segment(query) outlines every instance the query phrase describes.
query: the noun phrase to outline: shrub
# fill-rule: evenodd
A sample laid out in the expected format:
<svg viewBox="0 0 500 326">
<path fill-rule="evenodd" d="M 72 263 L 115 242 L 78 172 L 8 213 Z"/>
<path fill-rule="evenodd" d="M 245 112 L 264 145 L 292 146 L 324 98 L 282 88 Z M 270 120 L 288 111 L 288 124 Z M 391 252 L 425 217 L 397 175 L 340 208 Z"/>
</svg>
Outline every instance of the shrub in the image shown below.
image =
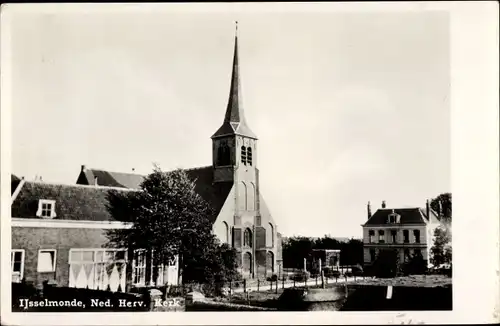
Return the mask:
<svg viewBox="0 0 500 326">
<path fill-rule="evenodd" d="M 400 270 L 399 257 L 397 250 L 386 249 L 388 250 L 380 250 L 375 261 L 371 267 L 371 271 L 374 276 L 381 278 L 389 278 L 397 276 Z"/>
<path fill-rule="evenodd" d="M 270 282 L 276 282 L 278 280 L 278 276 L 275 274 L 274 273 L 271 277 L 267 277 L 267 279 L 266 280 Z"/>
<path fill-rule="evenodd" d="M 404 275 L 418 275 L 425 274 L 427 271 L 427 265 L 421 254 L 414 254 L 408 261 L 403 264 L 402 269 Z"/>
<path fill-rule="evenodd" d="M 296 273 L 293 276 L 293 280 L 295 280 L 297 282 L 303 282 L 310 278 L 310 273 L 305 271 L 301 271 Z"/>
</svg>

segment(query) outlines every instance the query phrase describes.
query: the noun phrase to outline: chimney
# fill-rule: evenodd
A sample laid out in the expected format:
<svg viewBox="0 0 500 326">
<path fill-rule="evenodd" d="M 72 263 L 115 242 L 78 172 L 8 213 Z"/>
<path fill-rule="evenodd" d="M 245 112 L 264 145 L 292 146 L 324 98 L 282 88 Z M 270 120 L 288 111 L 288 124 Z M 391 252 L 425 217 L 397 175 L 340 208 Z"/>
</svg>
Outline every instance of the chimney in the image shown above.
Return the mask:
<svg viewBox="0 0 500 326">
<path fill-rule="evenodd" d="M 98 184 L 98 178 L 96 175 L 94 178 L 94 185 L 97 186 Z"/>
<path fill-rule="evenodd" d="M 382 209 L 384 209 L 386 208 L 386 201 L 384 201 L 386 200 L 382 201 L 382 207 L 381 205 Z"/>
<path fill-rule="evenodd" d="M 428 220 L 430 217 L 430 203 L 428 199 L 426 202 L 426 213 Z"/>
<path fill-rule="evenodd" d="M 135 168 L 132 168 L 132 172 L 135 172 Z"/>
<path fill-rule="evenodd" d="M 370 219 L 372 215 L 371 208 L 371 206 L 370 202 L 368 202 L 367 207 L 367 211 L 368 219 Z"/>
<path fill-rule="evenodd" d="M 81 165 L 81 172 L 84 172 L 86 170 L 86 166 L 85 165 Z"/>
</svg>

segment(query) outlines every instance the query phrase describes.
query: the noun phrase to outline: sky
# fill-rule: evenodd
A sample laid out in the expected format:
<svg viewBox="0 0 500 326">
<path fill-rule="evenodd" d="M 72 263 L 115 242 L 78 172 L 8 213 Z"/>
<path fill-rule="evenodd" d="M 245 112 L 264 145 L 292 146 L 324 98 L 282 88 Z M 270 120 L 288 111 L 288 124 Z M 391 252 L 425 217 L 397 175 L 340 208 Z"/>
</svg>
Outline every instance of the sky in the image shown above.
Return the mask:
<svg viewBox="0 0 500 326">
<path fill-rule="evenodd" d="M 234 13 L 228 12 L 169 13 L 162 12 L 114 13 L 62 13 L 56 14 L 18 13 L 12 21 L 11 63 L 12 75 L 12 172 L 29 180 L 41 175 L 44 181 L 74 184 L 82 166 L 122 172 L 150 173 L 155 162 L 164 170 L 211 165 L 211 136 L 222 123 L 228 99 L 234 40 L 234 21 L 238 20 L 240 68 L 243 103 L 248 124 L 259 139 L 257 165 L 260 171 L 260 189 L 281 232 L 285 235 L 362 237 L 361 224 L 367 220 L 366 205 L 370 201 L 374 212 L 384 199 L 389 207 L 425 206 L 425 201 L 451 189 L 450 170 L 450 64 L 448 15 L 442 12 L 314 13 Z"/>
</svg>

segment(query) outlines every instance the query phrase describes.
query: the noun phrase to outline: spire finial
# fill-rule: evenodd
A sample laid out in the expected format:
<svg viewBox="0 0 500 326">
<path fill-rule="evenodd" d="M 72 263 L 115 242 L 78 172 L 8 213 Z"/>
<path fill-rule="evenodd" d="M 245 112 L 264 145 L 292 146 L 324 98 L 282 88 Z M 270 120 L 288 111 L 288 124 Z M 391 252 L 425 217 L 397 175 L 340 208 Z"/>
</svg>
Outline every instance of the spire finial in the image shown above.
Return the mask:
<svg viewBox="0 0 500 326">
<path fill-rule="evenodd" d="M 237 36 L 238 32 L 238 21 L 235 21 L 235 36 Z"/>
</svg>

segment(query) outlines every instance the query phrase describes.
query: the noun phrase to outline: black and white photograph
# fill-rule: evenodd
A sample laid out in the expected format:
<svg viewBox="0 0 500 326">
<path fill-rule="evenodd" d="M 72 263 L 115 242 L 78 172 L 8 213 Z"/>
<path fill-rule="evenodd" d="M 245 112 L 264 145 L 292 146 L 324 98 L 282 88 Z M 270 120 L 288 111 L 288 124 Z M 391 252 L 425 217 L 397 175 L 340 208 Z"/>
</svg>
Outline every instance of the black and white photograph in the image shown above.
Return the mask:
<svg viewBox="0 0 500 326">
<path fill-rule="evenodd" d="M 343 316 L 342 312 L 366 313 L 389 312 L 395 316 L 431 313 L 454 314 L 464 303 L 461 285 L 468 276 L 480 292 L 498 283 L 498 278 L 483 286 L 479 270 L 498 271 L 498 258 L 486 250 L 482 261 L 474 244 L 467 250 L 461 250 L 489 224 L 498 229 L 490 196 L 478 194 L 487 190 L 457 181 L 465 163 L 484 165 L 473 168 L 479 184 L 486 173 L 486 152 L 494 156 L 490 142 L 474 148 L 476 154 L 465 154 L 456 137 L 454 98 L 457 90 L 451 10 L 410 6 L 413 10 L 394 10 L 367 2 L 364 10 L 322 10 L 311 4 L 308 10 L 284 10 L 294 4 L 239 6 L 235 4 L 121 4 L 2 5 L 2 215 L 2 238 L 2 264 L 3 301 L 8 297 L 10 316 L 51 315 L 70 312 L 75 324 L 87 322 L 78 313 L 105 315 L 143 316 L 177 316 L 192 312 L 255 312 L 274 314 L 304 312 Z M 462 130 L 478 137 L 467 146 L 480 142 L 496 120 L 481 131 Z M 498 230 L 483 234 L 483 243 L 498 243 Z M 499 113 L 472 107 L 486 122 Z M 467 215 L 464 205 L 483 206 L 476 216 Z M 483 201 L 468 200 L 461 186 Z M 410 318 L 399 323 L 423 323 L 427 320 Z M 222 322 L 237 322 L 233 313 Z M 478 118 L 468 126 L 481 129 Z M 489 179 L 498 184 L 497 173 Z"/>
</svg>

